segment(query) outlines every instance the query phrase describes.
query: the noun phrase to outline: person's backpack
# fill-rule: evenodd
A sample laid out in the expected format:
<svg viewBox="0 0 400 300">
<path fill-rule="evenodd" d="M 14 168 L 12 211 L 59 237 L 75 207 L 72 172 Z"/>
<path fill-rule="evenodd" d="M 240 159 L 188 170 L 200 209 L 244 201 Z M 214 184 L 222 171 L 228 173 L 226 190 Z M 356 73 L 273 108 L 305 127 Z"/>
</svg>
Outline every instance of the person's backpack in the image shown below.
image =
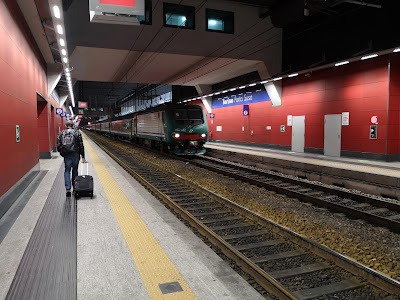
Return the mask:
<svg viewBox="0 0 400 300">
<path fill-rule="evenodd" d="M 64 156 L 70 153 L 76 152 L 76 133 L 74 130 L 68 129 L 66 130 L 64 130 L 61 135 L 61 143 L 60 148 L 59 150 L 61 155 Z"/>
</svg>

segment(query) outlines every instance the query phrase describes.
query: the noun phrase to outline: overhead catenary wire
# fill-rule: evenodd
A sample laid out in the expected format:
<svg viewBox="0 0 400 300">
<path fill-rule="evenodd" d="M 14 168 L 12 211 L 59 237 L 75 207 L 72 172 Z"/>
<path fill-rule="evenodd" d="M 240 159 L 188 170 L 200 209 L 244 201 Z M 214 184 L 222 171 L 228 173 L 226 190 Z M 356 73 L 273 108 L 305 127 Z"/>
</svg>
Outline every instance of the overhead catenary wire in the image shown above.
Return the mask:
<svg viewBox="0 0 400 300">
<path fill-rule="evenodd" d="M 182 29 L 178 27 L 172 35 L 158 48 L 158 52 L 153 53 L 141 66 L 139 73 L 145 69 L 145 67 L 149 65 L 162 50 L 177 37 L 177 33 L 179 33 Z M 248 28 L 240 34 L 234 37 L 229 41 L 222 46 L 216 49 L 209 53 L 207 57 L 208 57 L 219 51 L 227 45 L 241 37 L 242 35 L 246 34 L 256 26 L 263 22 L 263 19 L 262 19 Z M 210 61 L 200 67 L 203 67 L 231 52 L 241 47 L 245 44 L 253 40 L 269 31 L 274 28 L 270 28 L 255 36 L 249 39 L 240 45 L 225 52 L 214 58 Z M 201 5 L 196 8 L 196 13 L 205 5 L 207 1 L 204 1 Z M 138 72 L 126 78 L 128 82 L 133 76 L 138 75 Z M 157 33 L 158 34 L 163 27 L 161 27 Z M 154 36 L 152 40 L 153 41 L 156 36 Z M 164 86 L 164 83 L 160 84 Z M 135 63 L 139 60 L 137 59 Z M 132 69 L 132 65 L 130 69 Z M 173 76 L 176 77 L 176 75 Z"/>
</svg>

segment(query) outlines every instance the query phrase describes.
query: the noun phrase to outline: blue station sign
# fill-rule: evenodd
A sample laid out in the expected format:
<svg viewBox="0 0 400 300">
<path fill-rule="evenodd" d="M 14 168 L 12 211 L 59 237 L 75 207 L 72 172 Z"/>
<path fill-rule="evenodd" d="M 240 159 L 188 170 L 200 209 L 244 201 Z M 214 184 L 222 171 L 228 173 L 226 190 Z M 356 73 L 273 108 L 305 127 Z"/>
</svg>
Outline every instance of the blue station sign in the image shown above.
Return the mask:
<svg viewBox="0 0 400 300">
<path fill-rule="evenodd" d="M 239 90 L 231 93 L 225 94 L 221 97 L 215 96 L 212 99 L 212 108 L 220 108 L 238 105 L 247 105 L 253 103 L 261 102 L 266 101 L 270 101 L 270 98 L 264 87 L 260 87 L 255 90 L 245 90 L 241 91 Z"/>
</svg>

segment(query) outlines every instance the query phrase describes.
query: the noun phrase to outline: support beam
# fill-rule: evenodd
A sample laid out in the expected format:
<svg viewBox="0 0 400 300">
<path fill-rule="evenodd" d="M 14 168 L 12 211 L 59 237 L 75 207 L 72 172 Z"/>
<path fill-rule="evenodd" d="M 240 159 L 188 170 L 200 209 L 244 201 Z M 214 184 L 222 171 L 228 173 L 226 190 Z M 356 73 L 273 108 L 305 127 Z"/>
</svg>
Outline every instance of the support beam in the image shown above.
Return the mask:
<svg viewBox="0 0 400 300">
<path fill-rule="evenodd" d="M 199 85 L 195 86 L 197 91 L 200 96 L 203 96 L 212 93 L 212 89 L 211 85 Z M 210 114 L 212 111 L 212 97 L 202 97 L 202 102 L 206 109 L 208 114 Z"/>
<path fill-rule="evenodd" d="M 282 105 L 282 85 L 281 81 L 276 81 L 274 82 L 269 82 L 265 84 L 264 85 L 265 88 L 267 92 L 270 97 L 272 105 L 272 107 L 278 107 Z"/>
</svg>

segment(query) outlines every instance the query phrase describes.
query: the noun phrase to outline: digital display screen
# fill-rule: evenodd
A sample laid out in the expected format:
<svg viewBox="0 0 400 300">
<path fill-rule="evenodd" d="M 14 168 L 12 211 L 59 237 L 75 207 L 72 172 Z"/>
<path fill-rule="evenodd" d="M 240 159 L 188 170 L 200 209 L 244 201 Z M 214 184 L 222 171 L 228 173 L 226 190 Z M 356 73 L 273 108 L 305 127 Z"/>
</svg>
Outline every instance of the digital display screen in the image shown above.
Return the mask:
<svg viewBox="0 0 400 300">
<path fill-rule="evenodd" d="M 136 7 L 136 0 L 99 0 L 100 5 L 101 4 L 110 5 L 122 6 L 127 7 Z"/>
</svg>

